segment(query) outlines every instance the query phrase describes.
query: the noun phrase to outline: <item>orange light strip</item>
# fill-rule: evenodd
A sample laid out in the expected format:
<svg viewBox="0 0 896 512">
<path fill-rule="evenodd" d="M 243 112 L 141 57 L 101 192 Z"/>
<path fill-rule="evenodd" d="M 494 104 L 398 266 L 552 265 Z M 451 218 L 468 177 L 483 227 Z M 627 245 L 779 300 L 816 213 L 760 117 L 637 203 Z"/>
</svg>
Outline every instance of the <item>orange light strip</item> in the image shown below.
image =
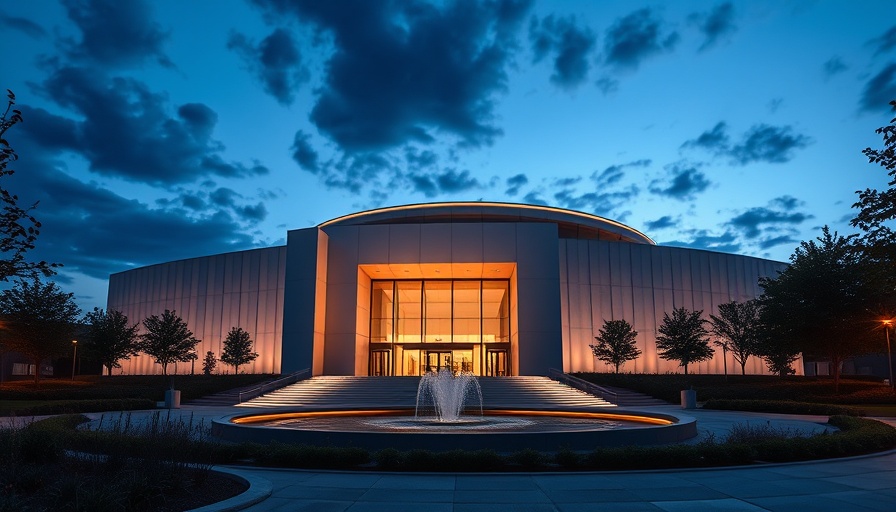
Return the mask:
<svg viewBox="0 0 896 512">
<path fill-rule="evenodd" d="M 649 241 L 652 245 L 656 245 L 655 241 L 643 233 L 631 227 L 608 218 L 582 212 L 555 207 L 515 203 L 491 202 L 435 202 L 433 203 L 419 203 L 397 206 L 378 208 L 345 215 L 321 223 L 317 227 L 322 228 L 332 224 L 359 217 L 368 215 L 393 211 L 414 210 L 429 207 L 480 207 L 484 206 L 515 207 L 577 216 L 590 220 L 595 220 L 606 223 L 637 235 Z"/>
<path fill-rule="evenodd" d="M 338 410 L 291 412 L 243 416 L 231 419 L 231 423 L 240 424 L 248 424 L 293 419 L 368 416 L 398 416 L 411 414 L 412 409 L 381 409 L 379 410 Z M 532 416 L 599 419 L 626 421 L 659 425 L 670 425 L 675 422 L 667 419 L 640 415 L 579 411 L 512 410 L 486 410 L 484 414 L 498 416 Z"/>
</svg>

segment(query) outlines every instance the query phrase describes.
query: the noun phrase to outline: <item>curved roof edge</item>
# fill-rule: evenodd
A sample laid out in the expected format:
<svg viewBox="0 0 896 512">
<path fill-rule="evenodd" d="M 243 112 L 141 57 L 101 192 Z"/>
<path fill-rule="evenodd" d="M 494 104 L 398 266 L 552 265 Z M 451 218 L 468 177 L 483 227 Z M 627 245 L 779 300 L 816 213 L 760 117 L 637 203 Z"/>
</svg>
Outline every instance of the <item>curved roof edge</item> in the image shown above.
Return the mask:
<svg viewBox="0 0 896 512">
<path fill-rule="evenodd" d="M 475 220 L 482 222 L 506 222 L 510 221 L 527 222 L 554 222 L 560 224 L 567 224 L 605 231 L 625 239 L 630 242 L 657 245 L 652 239 L 643 233 L 631 227 L 616 221 L 587 213 L 555 207 L 515 203 L 467 201 L 463 202 L 449 202 L 419 203 L 373 209 L 341 216 L 321 223 L 316 227 L 323 228 L 330 226 L 382 224 L 418 221 L 423 222 L 437 222 L 446 218 L 468 221 Z"/>
</svg>

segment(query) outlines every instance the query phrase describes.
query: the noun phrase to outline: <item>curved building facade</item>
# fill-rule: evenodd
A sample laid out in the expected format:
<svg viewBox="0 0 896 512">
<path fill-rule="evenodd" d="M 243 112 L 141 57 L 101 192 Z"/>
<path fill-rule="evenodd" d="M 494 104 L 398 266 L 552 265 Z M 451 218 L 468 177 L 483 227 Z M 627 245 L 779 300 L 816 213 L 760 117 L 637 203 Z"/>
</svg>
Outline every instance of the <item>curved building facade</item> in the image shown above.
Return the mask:
<svg viewBox="0 0 896 512">
<path fill-rule="evenodd" d="M 260 357 L 242 370 L 260 373 L 288 373 L 310 367 L 314 375 L 419 375 L 427 370 L 445 367 L 489 376 L 542 375 L 553 368 L 569 371 L 607 371 L 609 367 L 593 357 L 590 347 L 604 320 L 625 319 L 637 329 L 641 358 L 625 364 L 623 371 L 647 373 L 680 372 L 676 362 L 659 359 L 654 340 L 665 313 L 679 307 L 703 311 L 706 318 L 725 302 L 758 297 L 758 278 L 775 276 L 786 264 L 757 258 L 658 245 L 641 232 L 614 221 L 574 211 L 530 205 L 472 202 L 412 205 L 385 208 L 343 216 L 311 228 L 288 231 L 287 245 L 165 263 L 111 275 L 107 308 L 120 310 L 135 321 L 168 309 L 176 310 L 201 342 L 197 349 L 200 360 L 208 349 L 220 356 L 222 341 L 232 327 L 240 326 L 251 334 Z M 161 369 L 143 354 L 123 363 L 122 373 L 157 373 Z M 725 363 L 720 350 L 712 360 L 689 366 L 692 372 L 721 374 Z M 750 373 L 766 373 L 764 364 L 756 358 L 746 365 Z M 177 373 L 195 371 L 192 365 L 181 363 Z"/>
</svg>

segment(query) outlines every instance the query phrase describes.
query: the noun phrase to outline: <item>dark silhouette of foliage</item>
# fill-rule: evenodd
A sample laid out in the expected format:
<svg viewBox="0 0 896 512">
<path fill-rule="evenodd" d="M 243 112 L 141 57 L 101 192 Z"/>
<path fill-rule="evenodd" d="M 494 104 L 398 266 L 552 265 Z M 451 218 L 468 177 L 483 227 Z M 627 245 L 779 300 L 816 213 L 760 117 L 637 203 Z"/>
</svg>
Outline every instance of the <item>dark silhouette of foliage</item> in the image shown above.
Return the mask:
<svg viewBox="0 0 896 512">
<path fill-rule="evenodd" d="M 724 359 L 724 372 L 727 377 L 727 353 L 731 351 L 734 358 L 741 366 L 742 374 L 745 375 L 745 365 L 750 356 L 756 355 L 756 343 L 759 324 L 759 306 L 757 300 L 749 300 L 744 302 L 733 301 L 718 305 L 719 315 L 710 315 L 710 330 L 718 338 L 712 342 L 723 349 Z"/>
<path fill-rule="evenodd" d="M 678 361 L 683 368 L 686 376 L 688 373 L 688 364 L 707 360 L 712 358 L 714 351 L 709 345 L 708 332 L 704 325 L 707 321 L 702 318 L 702 310 L 692 311 L 682 307 L 673 309 L 671 318 L 668 313 L 664 313 L 663 322 L 658 329 L 659 333 L 656 344 L 659 357 L 663 359 Z"/>
<path fill-rule="evenodd" d="M 213 351 L 209 350 L 204 357 L 202 369 L 204 375 L 211 375 L 216 370 L 217 366 L 217 360 Z"/>
<path fill-rule="evenodd" d="M 192 332 L 188 329 L 187 325 L 175 312 L 166 309 L 161 316 L 151 315 L 142 322 L 146 332 L 140 335 L 139 350 L 152 357 L 156 363 L 162 365 L 163 375 L 167 375 L 167 367 L 170 363 L 183 362 L 188 362 L 196 359 L 195 347 L 200 341 L 194 337 Z"/>
<path fill-rule="evenodd" d="M 62 355 L 72 350 L 72 341 L 80 314 L 80 310 L 73 300 L 73 294 L 64 292 L 54 283 L 42 283 L 38 280 L 20 280 L 11 288 L 0 292 L 0 312 L 3 316 L 3 326 L 6 331 L 4 343 L 8 349 L 20 353 L 29 359 L 35 367 L 34 383 L 40 383 L 40 364 L 50 358 Z"/>
<path fill-rule="evenodd" d="M 223 342 L 223 348 L 220 360 L 224 363 L 234 367 L 234 374 L 238 373 L 239 366 L 249 363 L 257 358 L 258 354 L 252 351 L 252 341 L 248 332 L 239 327 L 233 327 Z"/>
<path fill-rule="evenodd" d="M 0 184 L 0 203 L 3 207 L 0 211 L 0 266 L 0 281 L 7 281 L 13 277 L 36 279 L 42 276 L 47 277 L 54 275 L 60 264 L 43 261 L 35 262 L 27 261 L 25 257 L 27 252 L 34 249 L 36 240 L 40 232 L 41 224 L 31 213 L 37 206 L 36 202 L 29 207 L 24 208 L 18 205 L 19 198 Z M 15 103 L 15 95 L 8 89 L 8 103 L 6 109 L 0 118 L 0 178 L 13 175 L 15 171 L 7 167 L 19 157 L 5 138 L 5 134 L 13 125 L 24 121 L 20 111 L 12 108 Z"/>
<path fill-rule="evenodd" d="M 121 368 L 120 360 L 126 360 L 138 353 L 138 324 L 130 325 L 127 316 L 119 311 L 113 310 L 105 311 L 99 308 L 95 309 L 85 315 L 86 335 L 84 347 L 86 351 L 107 369 L 107 374 L 111 376 L 113 368 Z"/>
<path fill-rule="evenodd" d="M 619 373 L 619 367 L 627 361 L 636 359 L 642 354 L 636 345 L 637 331 L 634 330 L 632 325 L 624 320 L 606 320 L 595 339 L 599 343 L 590 346 L 595 357 L 604 362 L 614 365 L 615 373 Z"/>
<path fill-rule="evenodd" d="M 764 337 L 765 348 L 760 351 L 766 356 L 768 352 L 795 351 L 827 358 L 832 366 L 835 390 L 839 389 L 840 366 L 845 359 L 873 351 L 877 348 L 872 329 L 866 327 L 870 319 L 866 266 L 861 257 L 861 250 L 854 245 L 854 236 L 842 237 L 825 226 L 816 241 L 802 242 L 791 257 L 791 264 L 775 278 L 762 278 L 759 285 L 763 288 L 761 317 L 767 333 Z M 767 346 L 781 343 L 781 349 Z"/>
</svg>

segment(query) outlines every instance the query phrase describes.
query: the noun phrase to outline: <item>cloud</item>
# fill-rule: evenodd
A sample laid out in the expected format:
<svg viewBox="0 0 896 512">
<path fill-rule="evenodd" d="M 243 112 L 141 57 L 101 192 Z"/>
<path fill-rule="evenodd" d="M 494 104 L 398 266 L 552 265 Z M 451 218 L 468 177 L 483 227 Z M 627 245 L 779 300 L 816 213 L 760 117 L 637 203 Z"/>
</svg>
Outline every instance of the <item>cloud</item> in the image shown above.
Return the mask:
<svg viewBox="0 0 896 512">
<path fill-rule="evenodd" d="M 734 8 L 731 2 L 726 2 L 718 5 L 707 13 L 695 13 L 689 16 L 688 20 L 692 23 L 696 24 L 704 37 L 704 41 L 697 51 L 703 51 L 717 44 L 723 37 L 731 34 L 736 31 L 737 27 L 734 23 Z"/>
<path fill-rule="evenodd" d="M 267 173 L 268 169 L 257 163 L 250 165 L 225 161 L 221 155 L 225 148 L 211 136 L 217 121 L 217 114 L 204 104 L 190 103 L 177 107 L 175 116 L 170 116 L 166 95 L 153 93 L 141 82 L 126 78 L 107 78 L 100 73 L 83 68 L 69 67 L 56 70 L 40 87 L 43 93 L 59 105 L 74 112 L 80 120 L 53 115 L 41 109 L 22 108 L 26 120 L 38 119 L 42 122 L 22 123 L 22 131 L 45 149 L 59 151 L 70 151 L 81 155 L 89 161 L 90 169 L 96 173 L 161 186 L 192 181 L 207 175 L 227 177 L 249 177 Z"/>
<path fill-rule="evenodd" d="M 422 193 L 427 197 L 433 197 L 440 194 L 446 194 L 457 193 L 482 187 L 479 181 L 472 177 L 469 171 L 458 172 L 454 169 L 446 169 L 438 173 L 422 174 L 411 174 L 409 178 L 413 188 L 417 191 Z"/>
<path fill-rule="evenodd" d="M 665 215 L 655 220 L 646 222 L 645 225 L 649 230 L 656 230 L 673 228 L 679 225 L 679 221 L 668 215 Z"/>
<path fill-rule="evenodd" d="M 530 23 L 529 36 L 533 51 L 534 62 L 539 62 L 552 53 L 554 71 L 551 76 L 551 82 L 560 87 L 568 89 L 572 89 L 582 84 L 586 79 L 591 66 L 590 57 L 596 45 L 596 35 L 587 27 L 578 27 L 574 17 L 559 18 L 549 15 L 538 22 L 537 18 L 533 17 Z"/>
<path fill-rule="evenodd" d="M 438 155 L 434 152 L 430 150 L 419 150 L 411 146 L 406 147 L 404 152 L 406 165 L 410 169 L 420 169 L 434 167 L 438 161 Z"/>
<path fill-rule="evenodd" d="M 228 48 L 238 53 L 249 68 L 263 84 L 265 90 L 284 105 L 291 105 L 295 98 L 295 92 L 301 84 L 307 81 L 310 74 L 303 64 L 300 51 L 290 33 L 282 28 L 278 28 L 260 42 L 257 46 L 244 35 L 239 33 L 232 33 L 227 44 Z"/>
<path fill-rule="evenodd" d="M 742 137 L 740 142 L 732 145 L 727 130 L 727 123 L 719 122 L 710 130 L 704 132 L 699 136 L 682 144 L 681 148 L 700 148 L 716 155 L 727 157 L 735 165 L 746 165 L 753 162 L 786 163 L 794 157 L 794 150 L 805 148 L 813 142 L 810 137 L 794 132 L 790 126 L 782 126 L 778 127 L 762 124 L 752 126 Z"/>
<path fill-rule="evenodd" d="M 294 136 L 294 142 L 291 148 L 292 152 L 292 157 L 299 165 L 303 169 L 315 174 L 319 171 L 318 156 L 317 152 L 310 143 L 310 136 L 299 129 Z"/>
<path fill-rule="evenodd" d="M 624 177 L 626 168 L 644 168 L 649 166 L 653 162 L 649 159 L 642 159 L 622 164 L 612 165 L 599 172 L 595 171 L 591 176 L 591 179 L 601 186 L 606 187 L 610 185 L 614 185 L 621 181 Z"/>
<path fill-rule="evenodd" d="M 867 82 L 860 98 L 860 109 L 869 112 L 878 112 L 889 109 L 889 101 L 896 97 L 896 62 L 892 62 L 886 66 L 878 73 Z"/>
<path fill-rule="evenodd" d="M 668 167 L 669 174 L 666 178 L 662 179 L 653 180 L 648 187 L 652 193 L 681 201 L 694 199 L 696 195 L 704 191 L 710 186 L 711 182 L 706 178 L 705 174 L 699 171 L 696 167 L 679 164 L 674 164 Z"/>
<path fill-rule="evenodd" d="M 604 216 L 612 216 L 620 219 L 625 215 L 617 210 L 627 205 L 639 195 L 640 191 L 637 186 L 631 185 L 627 187 L 614 189 L 612 185 L 618 181 L 617 168 L 611 167 L 600 173 L 594 172 L 591 177 L 594 187 L 593 191 L 581 192 L 579 183 L 583 180 L 579 177 L 565 178 L 557 178 L 550 185 L 554 188 L 560 188 L 553 195 L 554 200 L 562 207 L 574 210 L 584 211 Z"/>
<path fill-rule="evenodd" d="M 186 207 L 174 205 L 153 207 L 138 200 L 125 198 L 95 183 L 85 183 L 65 173 L 62 160 L 42 151 L 33 141 L 23 138 L 14 143 L 20 155 L 13 184 L 20 196 L 28 202 L 39 199 L 40 203 L 34 213 L 42 225 L 41 234 L 32 257 L 65 264 L 63 272 L 67 274 L 80 273 L 99 279 L 107 279 L 109 274 L 133 267 L 209 254 L 245 249 L 258 245 L 246 231 L 255 224 L 251 205 L 245 212 L 245 217 L 234 216 L 225 209 L 203 206 L 201 198 L 187 199 L 185 194 L 181 196 Z M 31 120 L 26 116 L 24 126 Z"/>
<path fill-rule="evenodd" d="M 604 42 L 604 59 L 605 63 L 618 69 L 637 69 L 643 60 L 653 55 L 673 50 L 679 39 L 679 34 L 674 31 L 665 34 L 660 21 L 656 20 L 648 7 L 636 11 L 615 21 L 605 33 Z"/>
<path fill-rule="evenodd" d="M 725 224 L 740 232 L 748 239 L 756 239 L 765 234 L 774 233 L 769 237 L 765 239 L 766 243 L 773 238 L 781 238 L 776 232 L 783 227 L 794 226 L 812 218 L 812 214 L 797 210 L 805 204 L 791 196 L 781 196 L 770 201 L 767 206 L 750 208 L 738 214 Z"/>
<path fill-rule="evenodd" d="M 450 1 L 444 4 L 432 5 L 416 0 L 397 2 L 358 1 L 348 5 L 339 2 L 252 0 L 271 16 L 292 17 L 301 23 L 311 23 L 332 42 L 332 52 L 325 64 L 325 76 L 310 118 L 320 131 L 345 151 L 354 153 L 390 149 L 411 142 L 428 143 L 434 140 L 436 132 L 456 136 L 461 143 L 472 147 L 490 144 L 502 131 L 494 125 L 495 96 L 507 88 L 507 68 L 517 47 L 516 38 L 519 27 L 529 8 L 529 1 L 502 0 L 490 2 Z"/>
<path fill-rule="evenodd" d="M 526 204 L 545 206 L 549 206 L 547 202 L 541 198 L 541 192 L 531 191 L 523 197 L 523 202 Z"/>
<path fill-rule="evenodd" d="M 868 41 L 867 45 L 874 47 L 874 56 L 887 53 L 896 48 L 896 24 L 890 28 L 880 36 L 872 39 Z"/>
<path fill-rule="evenodd" d="M 173 64 L 163 51 L 162 46 L 168 35 L 152 19 L 151 4 L 143 0 L 62 0 L 69 18 L 77 25 L 81 32 L 81 38 L 78 42 L 71 39 L 61 39 L 61 44 L 70 58 L 106 66 L 129 66 L 138 65 L 149 59 L 154 59 L 164 67 L 173 67 Z"/>
<path fill-rule="evenodd" d="M 664 245 L 696 249 L 712 250 L 713 251 L 738 254 L 742 252 L 742 244 L 737 240 L 737 236 L 729 230 L 720 234 L 715 234 L 708 230 L 702 229 L 690 229 L 682 233 L 689 236 L 689 240 L 675 240 L 661 243 Z"/>
<path fill-rule="evenodd" d="M 17 30 L 34 39 L 41 39 L 47 36 L 46 30 L 38 24 L 31 20 L 24 18 L 10 16 L 0 13 L 0 26 L 2 26 L 12 30 Z"/>
<path fill-rule="evenodd" d="M 844 63 L 840 57 L 834 56 L 824 63 L 822 67 L 822 71 L 825 78 L 829 78 L 837 74 L 844 72 L 848 69 L 848 66 Z"/>
<path fill-rule="evenodd" d="M 507 179 L 506 182 L 507 188 L 505 194 L 509 196 L 516 196 L 519 192 L 521 187 L 525 186 L 529 180 L 525 174 L 518 174 Z"/>
</svg>

